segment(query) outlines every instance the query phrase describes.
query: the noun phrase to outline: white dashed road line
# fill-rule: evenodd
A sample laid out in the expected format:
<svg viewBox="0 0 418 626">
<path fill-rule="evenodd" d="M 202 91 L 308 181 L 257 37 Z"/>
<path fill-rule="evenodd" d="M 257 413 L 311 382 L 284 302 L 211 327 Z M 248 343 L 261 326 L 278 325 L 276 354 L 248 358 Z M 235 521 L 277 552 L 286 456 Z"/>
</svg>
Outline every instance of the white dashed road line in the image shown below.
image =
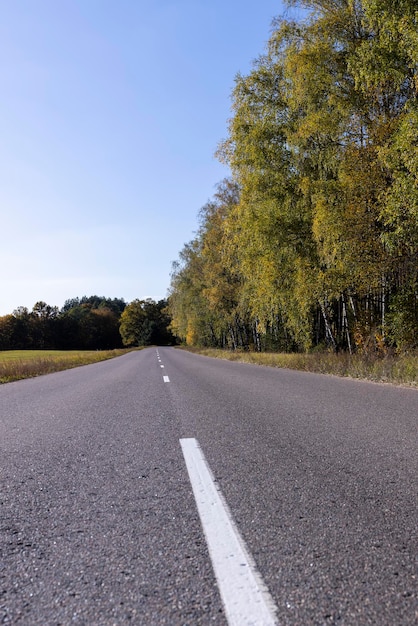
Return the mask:
<svg viewBox="0 0 418 626">
<path fill-rule="evenodd" d="M 156 352 L 158 361 L 160 365 L 160 368 L 164 368 L 164 366 L 165 365 L 161 364 L 161 358 L 160 358 L 158 350 Z M 170 380 L 168 376 L 163 376 L 163 381 L 166 383 L 170 382 Z"/>
<path fill-rule="evenodd" d="M 227 504 L 220 491 L 216 486 L 210 469 L 196 439 L 188 438 L 180 441 L 201 522 L 206 538 L 213 566 L 229 626 L 277 626 L 276 609 L 273 600 L 259 573 L 233 520 Z"/>
</svg>

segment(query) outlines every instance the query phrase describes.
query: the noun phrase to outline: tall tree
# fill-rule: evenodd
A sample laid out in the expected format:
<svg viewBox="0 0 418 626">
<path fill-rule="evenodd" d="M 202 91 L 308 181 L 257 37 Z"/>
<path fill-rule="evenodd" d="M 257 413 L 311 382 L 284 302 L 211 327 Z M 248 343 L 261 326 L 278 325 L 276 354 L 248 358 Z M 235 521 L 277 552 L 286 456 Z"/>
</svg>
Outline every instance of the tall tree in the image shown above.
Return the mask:
<svg viewBox="0 0 418 626">
<path fill-rule="evenodd" d="M 244 277 L 243 289 L 252 313 L 266 325 L 277 315 L 300 346 L 308 348 L 318 330 L 312 322 L 315 308 L 321 313 L 321 332 L 331 346 L 351 347 L 355 337 L 360 348 L 370 335 L 390 336 L 386 314 L 389 297 L 397 310 L 400 302 L 395 293 L 403 279 L 411 295 L 416 293 L 416 273 L 410 271 L 417 259 L 417 210 L 416 201 L 417 152 L 415 143 L 417 124 L 417 15 L 415 3 L 407 0 L 394 3 L 371 0 L 315 0 L 297 3 L 308 9 L 305 21 L 277 20 L 265 55 L 259 58 L 247 77 L 238 76 L 233 96 L 233 113 L 228 138 L 221 146 L 220 155 L 229 164 L 242 192 L 235 235 Z"/>
<path fill-rule="evenodd" d="M 153 344 L 164 345 L 174 343 L 175 340 L 168 327 L 170 321 L 166 311 L 167 303 L 164 299 L 157 302 L 149 298 L 145 300 L 136 299 L 126 306 L 121 316 L 120 325 L 120 332 L 124 346 L 144 346 Z"/>
</svg>

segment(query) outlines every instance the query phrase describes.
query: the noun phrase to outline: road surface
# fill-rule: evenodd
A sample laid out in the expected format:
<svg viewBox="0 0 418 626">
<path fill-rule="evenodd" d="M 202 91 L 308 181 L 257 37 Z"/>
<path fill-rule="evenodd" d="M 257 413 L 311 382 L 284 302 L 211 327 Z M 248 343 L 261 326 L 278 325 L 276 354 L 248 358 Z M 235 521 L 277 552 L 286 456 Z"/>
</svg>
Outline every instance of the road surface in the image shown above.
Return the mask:
<svg viewBox="0 0 418 626">
<path fill-rule="evenodd" d="M 194 486 L 183 447 L 200 454 L 244 554 L 241 571 L 253 571 L 274 623 L 285 625 L 410 625 L 418 623 L 417 572 L 417 527 L 418 391 L 410 389 L 210 359 L 171 348 L 149 348 L 113 360 L 0 387 L 0 623 L 26 625 L 222 625 L 237 623 L 226 603 L 227 596 L 246 613 L 227 571 L 215 574 L 216 549 L 208 543 L 210 533 L 199 510 Z M 270 618 L 249 616 L 240 623 L 268 625 Z M 222 517 L 217 508 L 215 540 L 224 537 Z"/>
</svg>

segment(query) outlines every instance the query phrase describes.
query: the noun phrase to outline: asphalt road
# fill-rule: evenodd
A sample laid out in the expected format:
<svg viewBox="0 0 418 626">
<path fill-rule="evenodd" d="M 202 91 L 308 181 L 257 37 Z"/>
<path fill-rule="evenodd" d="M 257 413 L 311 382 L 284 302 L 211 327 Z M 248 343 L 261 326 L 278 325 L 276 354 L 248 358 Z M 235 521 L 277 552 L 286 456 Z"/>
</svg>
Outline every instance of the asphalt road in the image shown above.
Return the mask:
<svg viewBox="0 0 418 626">
<path fill-rule="evenodd" d="M 417 532 L 418 394 L 416 390 L 214 360 L 168 348 L 150 348 L 117 359 L 0 387 L 0 624 L 39 625 L 223 625 L 227 623 L 179 440 L 196 437 L 245 543 L 277 607 L 277 622 L 284 625 L 410 625 L 418 623 Z"/>
</svg>

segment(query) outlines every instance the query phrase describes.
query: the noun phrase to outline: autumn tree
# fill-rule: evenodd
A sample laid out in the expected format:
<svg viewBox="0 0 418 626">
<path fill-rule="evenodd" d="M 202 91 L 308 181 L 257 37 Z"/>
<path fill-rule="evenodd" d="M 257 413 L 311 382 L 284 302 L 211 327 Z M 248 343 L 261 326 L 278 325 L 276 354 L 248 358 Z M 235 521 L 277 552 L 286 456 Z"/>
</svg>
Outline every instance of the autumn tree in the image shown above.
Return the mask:
<svg viewBox="0 0 418 626">
<path fill-rule="evenodd" d="M 242 279 L 237 254 L 232 236 L 236 209 L 239 202 L 239 187 L 231 180 L 225 179 L 218 185 L 213 198 L 203 206 L 199 213 L 200 225 L 196 238 L 184 246 L 179 259 L 173 266 L 169 306 L 173 331 L 189 345 L 226 346 L 247 348 L 252 339 L 247 312 L 241 302 L 241 293 Z"/>
<path fill-rule="evenodd" d="M 179 260 L 173 263 L 169 296 L 169 308 L 171 319 L 171 329 L 177 337 L 189 345 L 211 345 L 211 340 L 214 336 L 210 317 L 208 315 L 207 305 L 203 297 L 203 282 L 201 248 L 200 238 L 196 238 L 183 247 L 179 254 Z"/>
<path fill-rule="evenodd" d="M 385 351 L 391 344 L 399 348 L 416 345 L 418 321 L 418 211 L 417 178 L 418 114 L 417 101 L 418 38 L 416 1 L 410 0 L 308 0 L 287 3 L 304 7 L 303 20 L 276 19 L 266 50 L 254 63 L 249 75 L 237 75 L 228 136 L 220 145 L 217 156 L 231 168 L 230 190 L 234 184 L 239 193 L 232 203 L 219 202 L 219 195 L 201 210 L 201 226 L 195 239 L 184 247 L 173 272 L 170 300 L 174 330 L 189 343 L 224 345 L 227 335 L 233 348 L 243 346 L 242 336 L 252 337 L 255 348 L 308 349 L 315 345 L 338 349 Z"/>
<path fill-rule="evenodd" d="M 330 346 L 352 349 L 354 341 L 362 348 L 371 334 L 384 339 L 391 318 L 386 317 L 390 297 L 397 311 L 396 286 L 404 279 L 411 295 L 416 293 L 416 273 L 409 271 L 417 264 L 416 189 L 416 130 L 417 48 L 416 9 L 413 2 L 396 2 L 318 0 L 299 3 L 308 11 L 306 19 L 299 23 L 288 20 L 277 20 L 265 54 L 257 60 L 249 76 L 238 76 L 233 96 L 233 112 L 228 137 L 218 150 L 222 159 L 229 164 L 243 194 L 237 211 L 239 227 L 235 232 L 249 308 L 265 328 L 276 316 L 302 348 L 323 336 Z"/>
</svg>

